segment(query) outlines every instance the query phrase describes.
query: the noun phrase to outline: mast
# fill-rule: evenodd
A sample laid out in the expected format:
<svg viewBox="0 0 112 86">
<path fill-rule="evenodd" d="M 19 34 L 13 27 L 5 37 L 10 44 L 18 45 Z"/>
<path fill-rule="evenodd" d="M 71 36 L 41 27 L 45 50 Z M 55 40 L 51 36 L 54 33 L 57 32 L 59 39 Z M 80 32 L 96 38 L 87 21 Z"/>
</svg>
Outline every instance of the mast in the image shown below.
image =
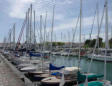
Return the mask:
<svg viewBox="0 0 112 86">
<path fill-rule="evenodd" d="M 30 8 L 28 8 L 27 19 L 27 33 L 25 34 L 29 34 L 27 36 L 27 45 L 28 49 L 30 47 L 29 43 L 30 45 L 30 17 L 29 19 L 30 15 L 29 16 L 30 12 Z"/>
<path fill-rule="evenodd" d="M 78 65 L 78 69 L 80 66 L 80 58 L 81 46 L 81 35 L 82 23 L 82 0 L 80 0 L 80 25 L 79 38 L 79 58 L 78 62 L 79 60 Z"/>
<path fill-rule="evenodd" d="M 80 59 L 81 55 L 80 57 L 81 47 L 81 35 L 82 23 L 82 0 L 80 0 L 80 25 L 79 38 L 79 54 L 78 67 L 78 73 L 79 71 L 80 63 Z M 77 84 L 78 86 L 78 82 L 77 80 Z"/>
<path fill-rule="evenodd" d="M 10 43 L 10 50 L 11 48 L 11 42 L 12 38 L 11 40 L 12 34 L 11 30 L 10 28 L 10 33 L 9 37 Z"/>
<path fill-rule="evenodd" d="M 109 45 L 108 36 L 108 0 L 105 0 L 105 9 L 106 7 L 105 16 L 105 48 L 108 49 L 109 49 Z"/>
<path fill-rule="evenodd" d="M 32 3 L 30 6 L 30 47 L 31 49 L 32 37 Z"/>
<path fill-rule="evenodd" d="M 34 49 L 36 46 L 36 40 L 35 29 L 35 9 L 34 11 Z"/>
<path fill-rule="evenodd" d="M 53 40 L 52 36 L 53 38 L 53 34 L 54 22 L 54 15 L 55 5 L 54 3 L 53 10 L 52 22 L 51 35 L 51 52 L 52 50 L 52 45 Z"/>
<path fill-rule="evenodd" d="M 40 47 L 42 50 L 41 42 L 42 44 L 42 15 L 40 15 Z"/>
<path fill-rule="evenodd" d="M 26 48 L 27 50 L 28 38 L 28 12 L 26 12 Z"/>
<path fill-rule="evenodd" d="M 99 52 L 99 29 L 100 31 L 99 26 L 99 4 L 97 0 L 97 19 L 98 31 L 98 40 L 97 38 L 98 42 L 98 54 Z"/>
<path fill-rule="evenodd" d="M 14 23 L 13 30 L 13 49 L 15 49 L 15 25 Z"/>
<path fill-rule="evenodd" d="M 42 65 L 42 69 L 41 69 L 43 72 L 43 55 L 42 50 L 43 52 L 43 45 L 42 47 L 43 42 L 42 31 L 42 15 L 40 15 L 40 44 L 41 56 Z"/>
<path fill-rule="evenodd" d="M 54 17 L 55 7 L 55 3 L 53 6 L 53 13 L 52 20 L 51 33 L 51 39 L 50 48 L 50 52 L 52 52 L 52 46 L 53 38 L 52 40 L 53 34 L 54 22 Z M 51 59 L 51 53 L 50 55 L 50 61 Z M 50 69 L 49 72 L 50 74 Z"/>
<path fill-rule="evenodd" d="M 106 48 L 105 52 L 105 57 L 106 55 L 107 55 L 107 51 L 109 48 L 108 33 L 108 0 L 105 0 L 105 50 Z M 104 79 L 106 82 L 106 56 L 104 62 Z"/>
<path fill-rule="evenodd" d="M 6 38 L 4 36 L 2 47 L 3 45 L 3 49 L 4 51 L 6 40 Z"/>
<path fill-rule="evenodd" d="M 46 43 L 46 25 L 47 15 L 47 11 L 46 13 L 44 26 L 44 44 L 43 49 L 45 50 L 46 45 L 45 41 Z"/>
</svg>

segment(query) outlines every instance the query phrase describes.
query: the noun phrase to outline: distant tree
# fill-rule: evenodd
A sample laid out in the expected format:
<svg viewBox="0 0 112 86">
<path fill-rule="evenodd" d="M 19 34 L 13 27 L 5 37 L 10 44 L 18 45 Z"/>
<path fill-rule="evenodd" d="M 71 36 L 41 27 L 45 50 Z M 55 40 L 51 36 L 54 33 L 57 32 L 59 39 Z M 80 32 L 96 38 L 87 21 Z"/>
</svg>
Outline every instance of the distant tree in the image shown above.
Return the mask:
<svg viewBox="0 0 112 86">
<path fill-rule="evenodd" d="M 57 42 L 53 42 L 52 45 L 53 46 L 57 46 Z"/>
<path fill-rule="evenodd" d="M 65 44 L 64 42 L 58 42 L 57 44 L 59 45 L 57 46 L 61 46 Z"/>
<path fill-rule="evenodd" d="M 95 46 L 96 40 L 97 39 L 92 39 L 94 40 L 91 40 L 90 44 L 90 48 L 91 46 L 92 48 Z"/>
<path fill-rule="evenodd" d="M 102 47 L 103 46 L 103 42 L 101 41 L 103 40 L 100 36 L 99 38 L 99 47 Z"/>
<path fill-rule="evenodd" d="M 85 49 L 86 48 L 90 47 L 91 40 L 87 39 L 84 44 Z"/>
<path fill-rule="evenodd" d="M 65 44 L 64 42 L 52 42 L 52 46 L 61 46 Z M 51 45 L 51 42 L 46 42 L 46 45 Z"/>
<path fill-rule="evenodd" d="M 85 44 L 85 48 L 86 47 L 94 48 L 96 41 L 96 39 L 91 40 L 87 39 L 85 42 L 84 46 Z M 103 40 L 100 36 L 99 38 L 99 47 L 102 47 L 103 46 L 103 42 L 101 41 Z M 98 43 L 97 46 L 98 48 Z"/>
<path fill-rule="evenodd" d="M 112 48 L 112 37 L 109 41 L 110 48 Z"/>
<path fill-rule="evenodd" d="M 91 41 L 91 39 L 90 41 L 89 39 L 85 41 L 85 45 L 89 45 Z"/>
</svg>

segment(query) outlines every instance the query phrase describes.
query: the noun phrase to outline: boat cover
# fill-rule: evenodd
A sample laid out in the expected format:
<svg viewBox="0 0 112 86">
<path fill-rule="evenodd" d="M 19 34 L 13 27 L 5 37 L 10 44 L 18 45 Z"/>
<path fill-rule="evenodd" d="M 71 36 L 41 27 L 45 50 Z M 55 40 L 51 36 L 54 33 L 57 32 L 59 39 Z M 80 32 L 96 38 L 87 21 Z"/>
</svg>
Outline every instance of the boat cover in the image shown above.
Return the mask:
<svg viewBox="0 0 112 86">
<path fill-rule="evenodd" d="M 34 53 L 30 52 L 29 54 L 31 57 L 34 56 L 40 57 L 42 55 L 39 53 Z"/>
<path fill-rule="evenodd" d="M 78 82 L 84 82 L 86 79 L 86 75 L 82 74 L 78 71 Z M 105 75 L 98 75 L 94 74 L 92 75 L 88 75 L 88 81 L 92 79 L 99 78 L 103 77 Z"/>
<path fill-rule="evenodd" d="M 91 81 L 93 82 L 88 82 L 88 86 L 104 86 L 104 82 L 98 81 Z M 78 86 L 85 86 L 85 83 L 81 84 Z"/>
<path fill-rule="evenodd" d="M 59 70 L 65 67 L 66 66 L 57 67 L 53 65 L 50 63 L 49 70 Z"/>
<path fill-rule="evenodd" d="M 80 70 L 80 68 L 76 67 L 65 67 L 64 70 L 64 74 L 77 74 L 78 70 Z"/>
<path fill-rule="evenodd" d="M 56 76 L 62 76 L 62 73 L 58 72 L 53 72 L 55 73 L 51 73 L 51 75 Z"/>
</svg>

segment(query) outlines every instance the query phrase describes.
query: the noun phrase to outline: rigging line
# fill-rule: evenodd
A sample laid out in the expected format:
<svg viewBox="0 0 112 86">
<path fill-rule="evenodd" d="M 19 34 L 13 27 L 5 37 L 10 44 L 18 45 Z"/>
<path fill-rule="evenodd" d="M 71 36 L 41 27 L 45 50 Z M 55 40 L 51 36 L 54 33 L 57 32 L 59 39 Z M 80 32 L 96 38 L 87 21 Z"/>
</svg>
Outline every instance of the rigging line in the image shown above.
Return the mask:
<svg viewBox="0 0 112 86">
<path fill-rule="evenodd" d="M 6 47 L 4 49 L 8 48 L 8 44 L 10 41 L 10 34 L 12 33 L 12 29 L 9 29 L 8 36 L 7 34 L 6 41 L 7 43 L 5 45 Z"/>
<path fill-rule="evenodd" d="M 8 48 L 8 43 L 9 45 L 10 40 L 11 28 L 8 33 L 7 41 L 6 48 L 4 49 Z"/>
<path fill-rule="evenodd" d="M 98 26 L 98 31 L 99 31 L 99 3 L 97 2 L 97 26 Z M 99 54 L 99 36 L 98 36 L 98 39 L 97 40 L 98 40 L 97 46 L 98 46 L 98 54 Z M 99 34 L 99 35 L 101 35 Z"/>
<path fill-rule="evenodd" d="M 54 3 L 53 8 L 53 12 L 52 19 L 51 32 L 51 37 L 50 50 L 50 54 L 49 59 L 51 62 L 51 56 L 52 48 L 52 44 L 53 38 L 52 40 L 53 35 L 54 23 L 54 18 L 55 14 L 54 16 L 55 12 L 55 7 L 56 3 Z M 49 75 L 51 71 L 49 69 Z"/>
<path fill-rule="evenodd" d="M 38 38 L 40 38 L 39 31 L 37 28 L 36 32 L 37 30 L 37 34 Z M 39 41 L 39 40 L 38 39 L 38 41 Z"/>
<path fill-rule="evenodd" d="M 91 72 L 90 71 L 90 70 L 94 56 L 93 54 L 94 54 L 97 46 L 98 40 L 99 35 L 101 31 L 101 28 L 103 21 L 105 9 L 105 8 L 104 6 L 103 13 L 103 14 L 101 18 L 99 29 L 96 42 L 95 45 L 95 47 L 93 51 L 91 60 L 88 68 L 88 72 L 87 73 Z"/>
<path fill-rule="evenodd" d="M 95 45 L 95 48 L 93 50 L 92 57 L 88 67 L 87 73 L 91 72 L 90 71 L 91 66 L 93 61 L 94 55 L 98 42 L 99 32 L 100 34 L 102 23 L 103 23 L 103 19 L 105 10 L 105 6 L 104 5 L 103 14 L 101 18 L 101 21 L 99 27 L 97 38 Z M 88 75 L 86 75 L 86 79 L 85 82 L 88 81 L 88 77 L 87 79 Z"/>
<path fill-rule="evenodd" d="M 38 22 L 36 24 L 35 22 L 35 27 L 38 26 L 36 27 L 40 28 L 40 26 Z M 38 35 L 37 34 L 36 37 L 38 36 L 39 39 L 40 34 L 39 36 L 39 29 L 36 29 Z"/>
<path fill-rule="evenodd" d="M 53 12 L 52 21 L 51 34 L 51 50 L 52 52 L 52 47 L 53 37 L 52 39 L 53 34 L 54 22 L 54 15 L 55 3 L 53 7 Z"/>
<path fill-rule="evenodd" d="M 76 32 L 76 31 L 78 24 L 80 17 L 79 15 L 78 17 L 75 28 L 73 32 L 73 36 L 72 41 L 70 45 L 70 48 L 71 49 L 75 38 Z M 68 58 L 70 54 L 70 51 L 69 49 Z"/>
<path fill-rule="evenodd" d="M 74 42 L 75 37 L 76 33 L 76 31 L 78 24 L 80 17 L 79 15 L 78 18 L 75 28 L 73 35 L 72 43 L 73 42 Z"/>
<path fill-rule="evenodd" d="M 47 11 L 46 14 L 44 27 L 44 44 L 43 49 L 45 50 L 46 45 L 45 40 L 46 42 L 46 33 L 45 35 L 46 31 L 46 25 L 47 15 Z"/>
<path fill-rule="evenodd" d="M 25 19 L 22 26 L 19 36 L 16 47 L 18 50 L 19 46 L 23 33 L 26 23 L 26 17 Z"/>
<path fill-rule="evenodd" d="M 92 25 L 90 33 L 90 39 L 91 41 L 91 36 L 92 34 L 95 21 L 97 10 L 97 4 L 96 6 L 95 15 L 94 16 Z"/>
</svg>

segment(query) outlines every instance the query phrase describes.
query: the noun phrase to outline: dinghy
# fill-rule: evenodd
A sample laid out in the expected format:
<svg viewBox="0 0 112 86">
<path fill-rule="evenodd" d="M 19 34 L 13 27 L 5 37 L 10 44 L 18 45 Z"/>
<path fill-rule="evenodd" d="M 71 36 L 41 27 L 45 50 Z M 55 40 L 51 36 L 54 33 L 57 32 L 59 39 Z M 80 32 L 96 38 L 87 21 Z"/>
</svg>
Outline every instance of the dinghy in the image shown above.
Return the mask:
<svg viewBox="0 0 112 86">
<path fill-rule="evenodd" d="M 23 72 L 30 72 L 38 70 L 37 69 L 37 67 L 35 66 L 29 66 L 27 67 L 21 68 L 20 71 Z"/>
<path fill-rule="evenodd" d="M 38 64 L 39 68 L 37 68 L 41 71 L 38 71 L 28 72 L 28 75 L 34 76 L 35 75 L 44 74 L 45 73 L 49 73 L 49 69 L 48 71 L 49 66 L 49 62 L 44 62 L 43 64 L 43 68 L 41 64 Z"/>
<path fill-rule="evenodd" d="M 42 86 L 59 86 L 60 81 L 61 80 L 55 77 L 49 77 L 44 79 L 41 81 Z"/>
<path fill-rule="evenodd" d="M 20 64 L 16 67 L 19 69 L 30 66 L 33 66 L 33 64 L 23 63 L 24 64 Z"/>
<path fill-rule="evenodd" d="M 41 80 L 41 85 L 44 86 L 59 86 L 59 85 L 61 82 L 61 77 L 59 78 L 52 76 L 53 77 L 49 77 Z M 64 81 L 66 86 L 70 86 L 74 84 L 75 82 L 76 84 L 77 79 L 73 78 L 69 79 L 65 79 Z"/>
<path fill-rule="evenodd" d="M 77 71 L 80 70 L 79 68 L 75 67 L 66 67 L 63 69 L 64 73 L 64 75 L 65 79 L 64 77 L 65 81 L 65 85 L 72 85 L 72 84 L 77 82 Z M 59 86 L 59 85 L 61 81 L 61 77 L 63 74 L 62 70 L 60 70 L 60 72 L 54 73 L 50 75 L 54 75 L 54 76 L 43 79 L 41 81 L 42 86 Z"/>
</svg>

